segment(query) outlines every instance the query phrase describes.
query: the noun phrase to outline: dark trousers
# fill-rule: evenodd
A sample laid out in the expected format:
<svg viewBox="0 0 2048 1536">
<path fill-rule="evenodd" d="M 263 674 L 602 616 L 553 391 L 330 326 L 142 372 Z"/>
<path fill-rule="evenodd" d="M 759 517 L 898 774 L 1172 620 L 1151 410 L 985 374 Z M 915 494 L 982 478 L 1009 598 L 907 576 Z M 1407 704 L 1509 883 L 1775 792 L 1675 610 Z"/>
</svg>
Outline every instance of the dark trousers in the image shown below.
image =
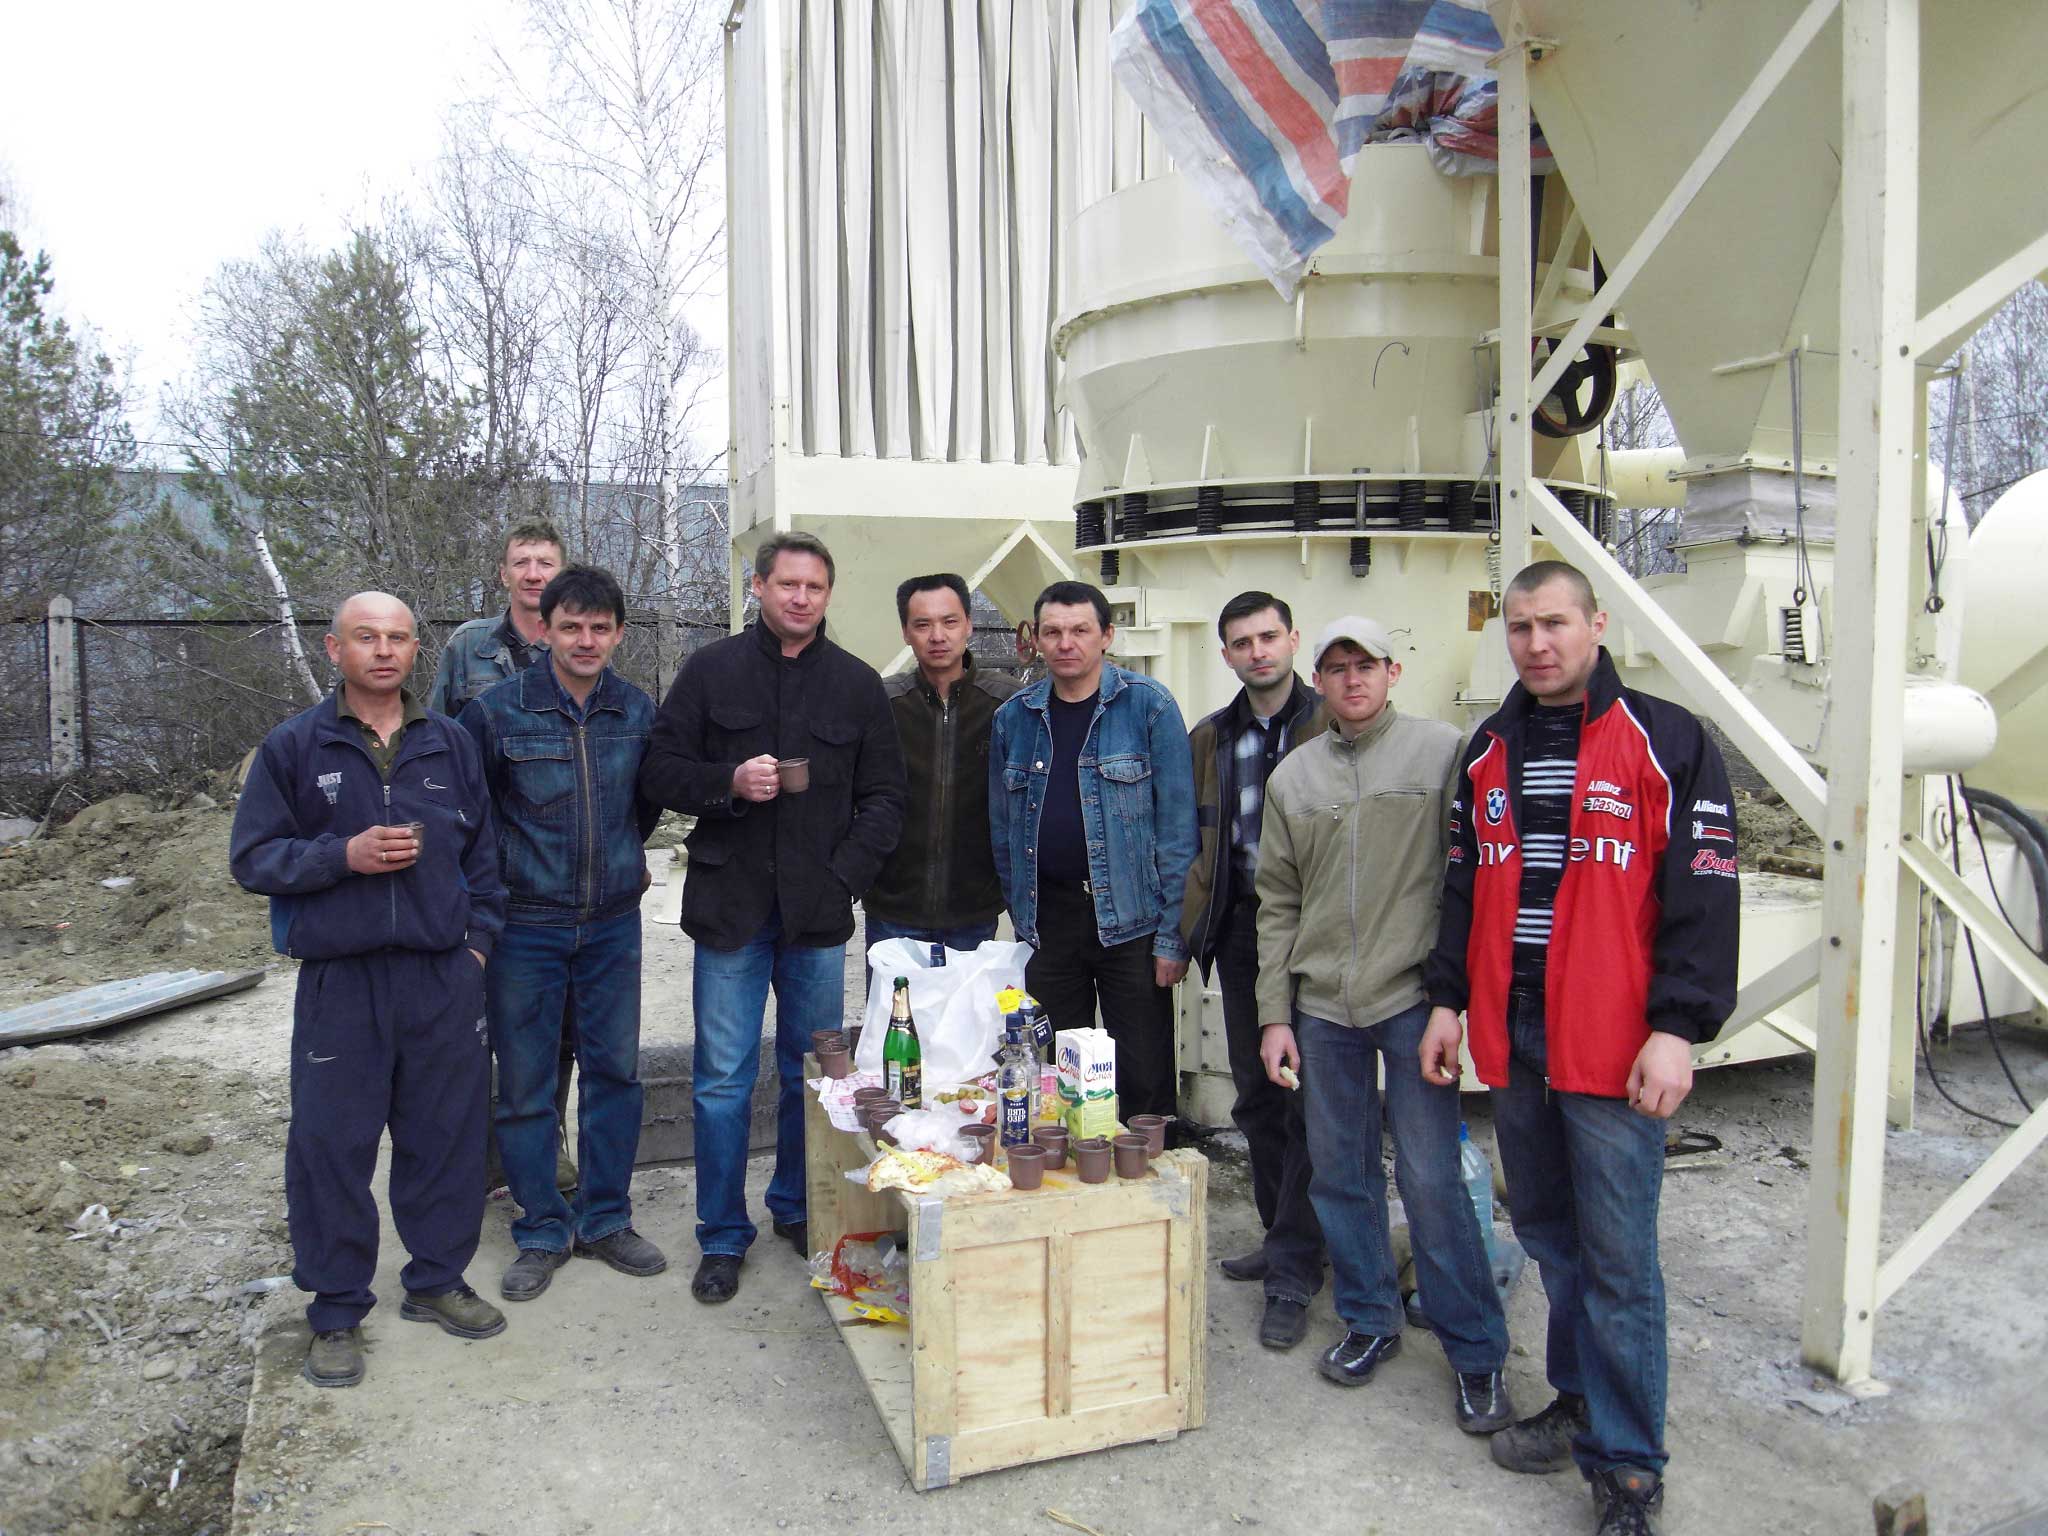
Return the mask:
<svg viewBox="0 0 2048 1536">
<path fill-rule="evenodd" d="M 484 1145 L 488 1127 L 489 1065 L 483 967 L 462 947 L 436 953 L 394 950 L 303 965 L 295 999 L 290 1078 L 292 1106 L 286 1153 L 286 1192 L 296 1285 L 315 1294 L 306 1314 L 314 1331 L 353 1327 L 372 1309 L 380 1224 L 372 1183 L 381 1138 L 388 1125 L 392 1142 L 388 1194 L 395 1227 L 411 1258 L 400 1278 L 409 1294 L 438 1295 L 458 1287 L 478 1246 L 483 1210 Z"/>
<path fill-rule="evenodd" d="M 1586 1476 L 1630 1465 L 1661 1473 L 1667 1459 L 1664 1436 L 1668 1368 L 1666 1303 L 1658 1250 L 1658 1220 L 1664 1159 L 1664 1121 L 1638 1114 L 1625 1100 L 1551 1090 L 1544 1076 L 1543 998 L 1516 991 L 1509 1002 L 1510 1059 L 1508 1085 L 1490 1096 L 1515 1234 L 1538 1266 L 1549 1305 L 1545 1372 L 1554 1389 L 1584 1397 L 1589 1428 L 1574 1441 L 1573 1457 Z"/>
<path fill-rule="evenodd" d="M 1172 990 L 1156 986 L 1151 934 L 1110 946 L 1101 945 L 1092 898 L 1083 886 L 1042 882 L 1039 895 L 1039 944 L 1026 969 L 1026 988 L 1046 1008 L 1054 1029 L 1092 1027 L 1098 1015 L 1116 1044 L 1119 1117 L 1125 1121 L 1135 1113 L 1175 1114 L 1178 1076 L 1174 1053 Z"/>
<path fill-rule="evenodd" d="M 1323 1285 L 1324 1240 L 1310 1192 L 1311 1173 L 1301 1092 L 1284 1089 L 1268 1079 L 1260 1055 L 1263 1022 L 1258 1018 L 1255 991 L 1257 972 L 1256 905 L 1238 902 L 1223 919 L 1215 961 L 1222 1002 L 1228 1056 L 1236 1094 L 1231 1117 L 1248 1146 L 1255 1205 L 1265 1230 L 1266 1295 L 1305 1304 Z"/>
</svg>

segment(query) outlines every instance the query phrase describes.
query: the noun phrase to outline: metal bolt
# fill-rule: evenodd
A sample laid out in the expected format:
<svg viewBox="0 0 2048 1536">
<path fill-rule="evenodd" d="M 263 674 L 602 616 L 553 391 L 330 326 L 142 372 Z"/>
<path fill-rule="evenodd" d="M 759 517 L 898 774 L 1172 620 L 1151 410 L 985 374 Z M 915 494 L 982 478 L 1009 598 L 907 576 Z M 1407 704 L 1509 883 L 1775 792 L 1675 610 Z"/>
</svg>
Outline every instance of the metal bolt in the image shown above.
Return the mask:
<svg viewBox="0 0 2048 1536">
<path fill-rule="evenodd" d="M 1841 840 L 1838 839 L 1833 841 L 1831 845 L 1834 850 L 1839 852 L 1844 850 L 1846 844 Z"/>
<path fill-rule="evenodd" d="M 1831 936 L 1829 940 L 1830 947 L 1841 948 L 1842 941 L 1839 936 Z"/>
</svg>

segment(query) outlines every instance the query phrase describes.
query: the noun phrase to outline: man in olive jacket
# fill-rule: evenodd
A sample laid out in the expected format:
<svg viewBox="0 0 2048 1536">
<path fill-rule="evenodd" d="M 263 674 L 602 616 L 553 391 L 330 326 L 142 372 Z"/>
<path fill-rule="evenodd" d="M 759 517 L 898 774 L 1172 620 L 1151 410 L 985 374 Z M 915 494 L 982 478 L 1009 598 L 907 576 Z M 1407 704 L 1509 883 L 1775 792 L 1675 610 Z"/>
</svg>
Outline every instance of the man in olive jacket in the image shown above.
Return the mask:
<svg viewBox="0 0 2048 1536">
<path fill-rule="evenodd" d="M 844 1013 L 844 948 L 854 929 L 852 906 L 873 880 L 901 832 L 907 791 L 896 727 L 876 671 L 827 639 L 823 620 L 835 577 L 831 554 L 816 536 L 789 532 L 771 537 L 758 549 L 752 586 L 761 614 L 747 630 L 697 651 L 682 668 L 658 712 L 639 784 L 649 800 L 698 818 L 689 839 L 681 925 L 694 941 L 694 1135 L 700 1264 L 691 1289 L 700 1302 L 724 1302 L 736 1293 L 741 1259 L 756 1236 L 744 1192 L 750 1112 L 768 987 L 776 994 L 776 1057 L 780 1080 L 776 1166 L 766 1197 L 775 1230 L 807 1258 L 802 1061 L 812 1031 L 841 1027 Z M 808 758 L 808 784 L 784 783 L 791 759 Z"/>
<path fill-rule="evenodd" d="M 942 573 L 906 579 L 896 593 L 900 624 L 916 665 L 884 680 L 903 753 L 911 791 L 903 835 L 863 901 L 868 945 L 898 936 L 967 951 L 994 937 L 1003 902 L 990 840 L 988 755 L 995 710 L 1020 687 L 1016 679 L 976 666 L 971 650 L 970 592 L 959 574 Z"/>
</svg>

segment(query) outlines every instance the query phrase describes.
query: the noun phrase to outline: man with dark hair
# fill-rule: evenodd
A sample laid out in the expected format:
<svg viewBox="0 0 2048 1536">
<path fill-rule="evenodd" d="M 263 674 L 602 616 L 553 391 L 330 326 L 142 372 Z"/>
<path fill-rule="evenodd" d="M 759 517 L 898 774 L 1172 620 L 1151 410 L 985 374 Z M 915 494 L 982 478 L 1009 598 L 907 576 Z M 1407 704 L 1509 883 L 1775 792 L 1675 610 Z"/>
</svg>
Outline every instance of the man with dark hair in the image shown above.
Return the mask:
<svg viewBox="0 0 2048 1536">
<path fill-rule="evenodd" d="M 550 580 L 539 601 L 547 648 L 530 669 L 489 689 L 466 706 L 460 722 L 478 744 L 497 813 L 510 907 L 488 988 L 488 1014 L 498 1074 L 495 1126 L 507 1179 L 522 1213 L 512 1226 L 518 1256 L 500 1282 L 507 1301 L 538 1297 L 573 1250 L 635 1277 L 665 1270 L 666 1257 L 632 1228 L 629 1187 L 642 1118 L 642 1090 L 638 1079 L 642 938 L 639 902 L 647 881 L 642 847 L 660 812 L 636 792 L 655 713 L 651 699 L 608 666 L 624 634 L 625 602 L 618 582 L 604 569 L 572 565 Z M 578 1137 L 581 1180 L 573 1207 L 555 1185 L 556 1088 L 565 1014 L 573 1007 L 578 1025 L 573 1044 L 580 1067 Z"/>
<path fill-rule="evenodd" d="M 1025 979 L 1057 1028 L 1091 1026 L 1098 1012 L 1116 1043 L 1120 1113 L 1174 1113 L 1178 1099 L 1171 989 L 1187 971 L 1188 951 L 1178 923 L 1196 834 L 1192 768 L 1185 726 L 1170 692 L 1153 679 L 1106 662 L 1114 634 L 1107 597 L 1093 585 L 1069 581 L 1048 586 L 1034 604 L 1035 632 L 1050 675 L 1013 695 L 996 713 L 989 758 L 992 841 L 999 881 L 1019 939 L 1035 949 Z"/>
<path fill-rule="evenodd" d="M 1515 1233 L 1539 1266 L 1549 1303 L 1547 1375 L 1558 1396 L 1541 1412 L 1493 1437 L 1492 1459 L 1513 1471 L 1539 1473 L 1576 1466 L 1590 1484 L 1604 1536 L 1653 1531 L 1663 1498 L 1666 1320 L 1656 1235 L 1667 1120 L 1691 1090 L 1693 1048 L 1715 1037 L 1735 1004 L 1739 905 L 1735 831 L 1727 772 L 1713 740 L 1682 706 L 1624 687 L 1601 641 L 1605 625 L 1583 573 L 1555 561 L 1519 572 L 1503 594 L 1506 640 L 1520 680 L 1467 746 L 1457 787 L 1438 938 L 1424 978 L 1433 1013 L 1419 1048 L 1424 1077 L 1448 1084 L 1457 1079 L 1464 1012 L 1476 1074 L 1489 1088 Z"/>
<path fill-rule="evenodd" d="M 380 1227 L 371 1181 L 386 1126 L 393 1140 L 388 1192 L 395 1228 L 408 1251 L 401 1318 L 434 1323 L 461 1339 L 501 1333 L 506 1321 L 463 1278 L 480 1239 L 489 1090 L 484 971 L 506 913 L 488 790 L 471 739 L 443 716 L 423 710 L 402 685 L 418 654 L 412 612 L 388 593 L 364 592 L 343 603 L 325 645 L 342 681 L 330 698 L 276 727 L 258 750 L 236 809 L 229 863 L 239 885 L 269 897 L 275 947 L 300 961 L 290 1050 L 291 1111 L 284 1173 L 297 1285 L 315 1294 L 306 1314 L 314 1334 L 303 1371 L 316 1387 L 352 1387 L 366 1371 L 359 1325 L 371 1309 Z"/>
<path fill-rule="evenodd" d="M 468 702 L 505 679 L 529 669 L 546 650 L 545 622 L 540 612 L 541 594 L 566 562 L 564 539 L 551 522 L 533 517 L 509 528 L 497 572 L 498 583 L 509 596 L 504 615 L 467 620 L 445 642 L 427 700 L 428 708 L 458 718 Z M 566 1114 L 574 1061 L 574 1012 L 565 1020 L 555 1108 L 559 1131 L 556 1165 L 557 1186 L 566 1191 L 577 1187 L 578 1171 L 568 1152 Z M 503 1182 L 494 1133 L 487 1148 L 487 1189 Z"/>
<path fill-rule="evenodd" d="M 1452 1372 L 1455 1422 L 1469 1434 L 1491 1434 L 1511 1422 L 1512 1410 L 1502 1369 L 1508 1348 L 1507 1326 L 1474 1209 L 1461 1177 L 1456 1085 L 1422 1075 L 1416 1053 L 1428 1018 L 1420 972 L 1432 941 L 1460 732 L 1448 723 L 1400 713 L 1389 699 L 1402 671 L 1385 628 L 1356 615 L 1332 621 L 1316 639 L 1313 671 L 1333 724 L 1279 765 L 1268 784 L 1259 867 L 1259 1015 L 1263 1022 L 1262 1060 L 1275 1082 L 1297 1067 L 1313 1170 L 1311 1192 L 1332 1262 L 1334 1305 L 1347 1331 L 1317 1362 L 1320 1374 L 1341 1386 L 1362 1387 L 1401 1346 L 1405 1317 L 1390 1236 L 1382 1155 L 1382 1125 L 1392 1125 L 1397 1181 L 1411 1229 L 1421 1297 Z"/>
<path fill-rule="evenodd" d="M 1307 1304 L 1323 1283 L 1323 1240 L 1309 1192 L 1310 1168 L 1299 1096 L 1271 1082 L 1260 1059 L 1261 1030 L 1255 991 L 1258 974 L 1256 879 L 1266 784 L 1282 757 L 1326 728 L 1328 712 L 1292 668 L 1300 644 L 1287 603 L 1269 593 L 1253 589 L 1226 602 L 1217 623 L 1223 661 L 1244 684 L 1229 704 L 1199 722 L 1190 734 L 1200 842 L 1189 872 L 1181 925 L 1194 964 L 1218 971 L 1228 1053 L 1236 1095 L 1231 1117 L 1247 1141 L 1255 1204 L 1266 1233 L 1260 1248 L 1220 1262 L 1232 1280 L 1263 1281 L 1267 1302 L 1259 1338 L 1268 1348 L 1289 1349 L 1305 1335 Z"/>
<path fill-rule="evenodd" d="M 909 578 L 895 594 L 903 636 L 913 653 L 914 667 L 884 680 L 908 775 L 908 810 L 902 836 L 863 901 L 868 945 L 899 936 L 968 951 L 994 936 L 1003 900 L 990 843 L 987 763 L 994 712 L 1019 687 L 1013 679 L 977 667 L 970 649 L 973 634 L 968 587 L 960 575 L 944 573 Z"/>
<path fill-rule="evenodd" d="M 657 715 L 640 787 L 656 803 L 694 815 L 681 923 L 694 941 L 694 1123 L 700 1263 L 691 1290 L 700 1303 L 726 1302 L 737 1292 L 741 1260 L 757 1234 L 747 1212 L 745 1182 L 751 1101 L 758 1070 L 766 996 L 772 983 L 776 997 L 776 1063 L 780 1079 L 775 1170 L 765 1197 L 776 1231 L 807 1260 L 802 1061 L 812 1031 L 839 1027 L 844 1017 L 844 948 L 854 929 L 852 905 L 870 885 L 901 832 L 905 806 L 904 768 L 889 702 L 877 673 L 827 638 L 824 618 L 834 582 L 830 552 L 812 535 L 789 532 L 765 541 L 756 559 L 752 588 L 761 613 L 744 632 L 697 650 L 684 664 Z"/>
</svg>

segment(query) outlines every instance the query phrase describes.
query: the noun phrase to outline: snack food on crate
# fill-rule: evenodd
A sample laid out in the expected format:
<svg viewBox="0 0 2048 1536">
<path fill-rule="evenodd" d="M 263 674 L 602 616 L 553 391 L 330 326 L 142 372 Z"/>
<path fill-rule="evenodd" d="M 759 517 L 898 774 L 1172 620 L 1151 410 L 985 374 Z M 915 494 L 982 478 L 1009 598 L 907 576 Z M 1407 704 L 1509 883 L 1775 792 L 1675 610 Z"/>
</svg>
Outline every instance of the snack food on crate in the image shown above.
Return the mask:
<svg viewBox="0 0 2048 1536">
<path fill-rule="evenodd" d="M 1007 1190 L 1012 1186 L 1007 1176 L 997 1169 L 983 1164 L 968 1164 L 941 1152 L 884 1147 L 868 1169 L 867 1186 L 873 1192 L 896 1189 L 943 1195 Z"/>
</svg>

